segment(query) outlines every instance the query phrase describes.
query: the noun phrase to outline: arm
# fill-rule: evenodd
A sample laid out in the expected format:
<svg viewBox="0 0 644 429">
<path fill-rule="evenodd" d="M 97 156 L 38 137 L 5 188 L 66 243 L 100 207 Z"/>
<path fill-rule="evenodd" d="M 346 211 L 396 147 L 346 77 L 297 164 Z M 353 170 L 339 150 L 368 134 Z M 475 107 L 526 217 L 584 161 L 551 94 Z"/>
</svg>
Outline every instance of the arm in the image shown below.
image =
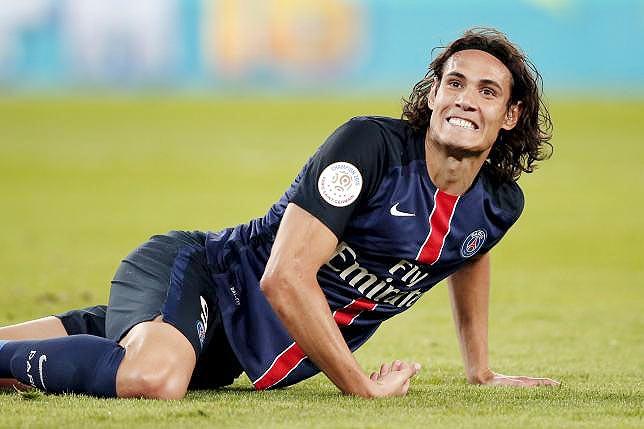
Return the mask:
<svg viewBox="0 0 644 429">
<path fill-rule="evenodd" d="M 490 277 L 490 255 L 486 253 L 465 266 L 448 278 L 448 284 L 453 316 L 458 336 L 468 382 L 475 384 L 506 385 L 521 386 L 558 385 L 559 383 L 550 379 L 519 376 L 507 376 L 495 373 L 489 368 L 488 359 L 488 320 Z"/>
<path fill-rule="evenodd" d="M 396 363 L 378 376 L 367 377 L 353 356 L 334 321 L 327 301 L 317 281 L 317 272 L 320 266 L 328 261 L 338 243 L 335 235 L 317 219 L 304 210 L 293 204 L 289 204 L 284 215 L 261 282 L 261 288 L 277 315 L 300 347 L 342 392 L 365 397 L 404 395 L 408 388 L 410 378 L 418 372 L 417 364 Z"/>
</svg>

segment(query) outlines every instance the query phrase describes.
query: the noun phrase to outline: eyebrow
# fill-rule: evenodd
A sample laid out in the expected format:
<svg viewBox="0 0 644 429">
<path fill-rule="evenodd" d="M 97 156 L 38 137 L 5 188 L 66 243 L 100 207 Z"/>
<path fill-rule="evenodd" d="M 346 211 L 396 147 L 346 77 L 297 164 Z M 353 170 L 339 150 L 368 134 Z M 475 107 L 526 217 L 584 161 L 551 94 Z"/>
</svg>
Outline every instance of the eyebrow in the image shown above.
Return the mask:
<svg viewBox="0 0 644 429">
<path fill-rule="evenodd" d="M 502 86 L 497 82 L 495 80 L 489 79 L 480 79 L 479 84 L 485 85 L 494 86 L 501 92 L 503 92 Z M 446 76 L 451 76 L 466 80 L 467 80 L 467 77 L 461 73 L 456 71 L 448 72 Z"/>
</svg>

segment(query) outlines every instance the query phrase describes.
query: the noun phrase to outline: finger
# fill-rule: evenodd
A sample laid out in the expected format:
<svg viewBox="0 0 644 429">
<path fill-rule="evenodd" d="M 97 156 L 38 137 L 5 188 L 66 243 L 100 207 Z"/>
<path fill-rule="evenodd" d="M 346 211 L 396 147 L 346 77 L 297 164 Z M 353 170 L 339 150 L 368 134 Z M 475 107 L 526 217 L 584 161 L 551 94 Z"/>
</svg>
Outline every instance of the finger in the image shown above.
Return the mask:
<svg viewBox="0 0 644 429">
<path fill-rule="evenodd" d="M 522 377 L 516 377 L 516 379 L 521 381 L 525 387 L 534 387 L 539 385 L 539 381 L 535 378 L 526 377 L 520 376 Z"/>
<path fill-rule="evenodd" d="M 406 395 L 408 392 L 410 385 L 410 379 L 407 379 L 403 384 L 401 390 L 402 395 Z"/>
<path fill-rule="evenodd" d="M 386 375 L 390 372 L 391 368 L 391 366 L 387 363 L 383 363 L 380 370 L 380 376 L 382 377 Z"/>
<path fill-rule="evenodd" d="M 392 364 L 392 366 L 391 370 L 394 371 L 400 371 L 402 367 L 403 367 L 405 363 L 399 360 L 395 360 Z"/>
<path fill-rule="evenodd" d="M 560 383 L 554 380 L 547 378 L 540 378 L 521 376 L 503 376 L 501 377 L 495 377 L 495 384 L 523 387 L 555 386 L 555 387 L 560 385 Z"/>
<path fill-rule="evenodd" d="M 490 384 L 494 385 L 505 386 L 514 386 L 519 387 L 526 386 L 526 383 L 519 377 L 511 376 L 507 376 L 500 374 L 496 374 Z"/>
<path fill-rule="evenodd" d="M 540 378 L 536 380 L 538 380 L 540 386 L 559 386 L 560 384 L 561 383 L 557 381 L 549 378 Z"/>
<path fill-rule="evenodd" d="M 378 377 L 378 373 L 376 372 L 372 372 L 370 376 L 370 379 L 373 381 L 377 381 Z"/>
<path fill-rule="evenodd" d="M 404 361 L 396 360 L 398 361 L 395 361 L 393 366 L 392 367 L 392 372 L 395 368 L 396 371 L 405 371 L 410 368 L 411 368 L 410 364 L 408 362 Z"/>
<path fill-rule="evenodd" d="M 527 378 L 526 383 L 530 386 L 556 386 L 560 385 L 560 383 L 554 380 L 547 378 L 531 378 L 525 377 Z"/>
<path fill-rule="evenodd" d="M 406 363 L 404 366 L 402 366 L 399 372 L 408 380 L 414 377 L 418 372 L 415 365 L 410 365 Z"/>
<path fill-rule="evenodd" d="M 401 365 L 401 370 L 409 371 L 410 373 L 409 377 L 413 377 L 418 374 L 421 368 L 420 364 L 416 362 L 404 362 L 402 366 Z"/>
</svg>

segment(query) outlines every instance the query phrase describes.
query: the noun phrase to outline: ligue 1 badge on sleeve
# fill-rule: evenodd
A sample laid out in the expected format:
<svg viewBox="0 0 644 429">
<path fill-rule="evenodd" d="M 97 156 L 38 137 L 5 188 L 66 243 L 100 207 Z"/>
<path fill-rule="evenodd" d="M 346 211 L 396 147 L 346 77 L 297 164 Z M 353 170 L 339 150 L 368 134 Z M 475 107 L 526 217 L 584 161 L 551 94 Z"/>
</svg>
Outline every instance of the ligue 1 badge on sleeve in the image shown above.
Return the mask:
<svg viewBox="0 0 644 429">
<path fill-rule="evenodd" d="M 462 244 L 461 249 L 461 256 L 465 258 L 469 258 L 479 251 L 485 241 L 487 237 L 487 232 L 483 229 L 478 229 L 473 232 L 469 234 Z"/>
<path fill-rule="evenodd" d="M 319 193 L 326 202 L 335 207 L 344 207 L 349 205 L 357 199 L 362 189 L 363 180 L 360 172 L 353 164 L 346 162 L 336 162 L 326 167 L 319 176 L 318 185 Z"/>
</svg>

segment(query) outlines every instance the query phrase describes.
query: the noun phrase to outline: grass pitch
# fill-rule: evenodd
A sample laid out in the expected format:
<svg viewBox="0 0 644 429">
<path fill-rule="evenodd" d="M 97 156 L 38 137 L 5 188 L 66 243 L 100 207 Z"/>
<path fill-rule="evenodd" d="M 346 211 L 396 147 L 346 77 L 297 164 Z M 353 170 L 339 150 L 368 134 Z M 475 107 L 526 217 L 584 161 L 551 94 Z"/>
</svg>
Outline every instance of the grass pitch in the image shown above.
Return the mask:
<svg viewBox="0 0 644 429">
<path fill-rule="evenodd" d="M 323 375 L 286 390 L 256 393 L 244 376 L 231 388 L 214 392 L 194 392 L 182 401 L 100 400 L 81 396 L 21 395 L 14 392 L 0 393 L 0 427 L 306 427 L 598 427 L 643 427 L 644 321 L 642 310 L 644 299 L 644 220 L 644 147 L 641 130 L 644 102 L 564 102 L 553 103 L 556 154 L 538 172 L 520 179 L 527 201 L 523 217 L 493 253 L 493 277 L 490 331 L 490 361 L 498 372 L 552 377 L 563 381 L 562 388 L 529 390 L 470 386 L 465 383 L 444 285 L 436 287 L 408 312 L 387 323 L 356 355 L 365 369 L 374 369 L 383 361 L 397 358 L 418 360 L 424 366 L 406 398 L 368 401 L 342 396 Z M 302 100 L 233 100 L 145 99 L 0 100 L 0 225 L 0 325 L 106 301 L 110 278 L 121 257 L 149 236 L 172 229 L 219 229 L 259 216 L 282 194 L 307 158 L 332 130 L 351 116 L 363 114 L 399 115 L 398 101 Z"/>
</svg>

